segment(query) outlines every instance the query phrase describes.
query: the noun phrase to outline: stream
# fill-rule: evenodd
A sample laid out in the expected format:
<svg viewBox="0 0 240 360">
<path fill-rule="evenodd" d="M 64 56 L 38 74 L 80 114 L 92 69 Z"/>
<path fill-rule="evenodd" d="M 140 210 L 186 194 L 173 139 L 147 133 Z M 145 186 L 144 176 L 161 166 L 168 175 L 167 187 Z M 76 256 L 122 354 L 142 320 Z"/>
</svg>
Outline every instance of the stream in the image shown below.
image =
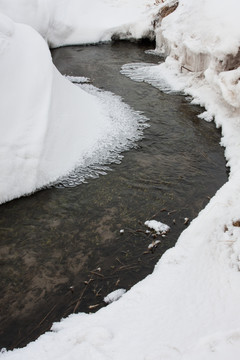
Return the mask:
<svg viewBox="0 0 240 360">
<path fill-rule="evenodd" d="M 152 272 L 156 263 L 164 252 L 175 244 L 180 234 L 204 207 L 215 193 L 227 180 L 227 175 L 224 156 L 224 149 L 220 147 L 220 130 L 216 129 L 214 124 L 200 120 L 197 116 L 204 110 L 191 104 L 180 94 L 166 94 L 147 84 L 134 82 L 120 73 L 121 66 L 127 63 L 138 62 L 158 63 L 161 59 L 155 55 L 144 52 L 155 47 L 152 43 L 141 42 L 137 43 L 118 41 L 94 46 L 71 46 L 52 50 L 53 61 L 62 74 L 89 77 L 93 85 L 121 96 L 134 110 L 142 111 L 149 120 L 149 127 L 144 130 L 144 138 L 136 144 L 136 147 L 124 153 L 124 157 L 120 164 L 112 164 L 106 176 L 102 176 L 72 188 L 52 188 L 41 190 L 30 196 L 14 200 L 0 206 L 0 260 L 1 270 L 0 287 L 1 291 L 0 306 L 1 325 L 0 334 L 0 346 L 10 349 L 23 346 L 51 328 L 52 323 L 74 312 L 93 312 L 106 305 L 102 299 L 109 293 L 120 288 L 128 289 Z M 164 238 L 148 232 L 144 222 L 150 219 L 156 219 L 171 226 L 170 232 Z M 147 246 L 157 239 L 161 241 L 151 251 Z"/>
</svg>

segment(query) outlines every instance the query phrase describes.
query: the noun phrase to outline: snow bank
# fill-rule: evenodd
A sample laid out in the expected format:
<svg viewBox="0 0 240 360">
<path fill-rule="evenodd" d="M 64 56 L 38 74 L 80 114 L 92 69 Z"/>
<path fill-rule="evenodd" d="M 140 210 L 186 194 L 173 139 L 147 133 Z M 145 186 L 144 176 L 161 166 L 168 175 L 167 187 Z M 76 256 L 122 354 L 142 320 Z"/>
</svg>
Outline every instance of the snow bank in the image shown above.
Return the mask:
<svg viewBox="0 0 240 360">
<path fill-rule="evenodd" d="M 140 38 L 146 36 L 151 36 L 153 29 L 151 24 L 152 20 L 152 10 L 149 6 L 154 4 L 154 0 L 130 0 L 126 1 L 122 0 L 91 0 L 90 4 L 85 0 L 0 0 L 0 11 L 11 17 L 14 21 L 28 24 L 35 28 L 48 42 L 51 47 L 74 44 L 94 43 L 102 41 L 109 41 L 113 35 L 122 38 Z"/>
<path fill-rule="evenodd" d="M 110 94 L 101 92 L 91 87 L 84 89 L 74 85 L 62 76 L 52 64 L 51 55 L 46 43 L 40 35 L 29 26 L 15 23 L 2 14 L 0 20 L 0 71 L 1 81 L 0 85 L 1 97 L 0 107 L 1 119 L 0 163 L 1 170 L 0 185 L 0 203 L 30 193 L 43 186 L 55 181 L 61 176 L 67 174 L 77 166 L 84 168 L 95 164 L 119 160 L 119 152 L 128 149 L 141 135 L 143 127 L 142 123 L 145 118 L 122 103 L 121 99 Z M 76 182 L 80 180 L 78 176 Z"/>
<path fill-rule="evenodd" d="M 180 71 L 195 72 L 202 72 L 206 81 L 215 91 L 219 92 L 227 103 L 236 108 L 240 107 L 240 99 L 238 98 L 239 82 L 239 77 L 240 51 L 239 47 L 240 41 L 240 30 L 238 26 L 238 15 L 239 4 L 237 0 L 232 0 L 226 4 L 225 2 L 220 3 L 216 0 L 206 1 L 195 3 L 193 1 L 179 0 L 179 4 L 176 10 L 170 15 L 162 19 L 161 26 L 159 26 L 157 33 L 157 49 L 177 62 Z M 169 1 L 166 3 L 174 3 Z"/>
<path fill-rule="evenodd" d="M 227 183 L 217 194 L 200 214 L 182 234 L 175 248 L 168 250 L 161 259 L 152 275 L 136 285 L 120 299 L 97 312 L 90 315 L 84 314 L 72 315 L 59 323 L 54 324 L 51 332 L 45 334 L 25 348 L 2 354 L 1 359 L 13 360 L 18 359 L 67 359 L 85 359 L 89 360 L 104 359 L 122 360 L 127 359 L 153 360 L 162 359 L 179 360 L 194 359 L 212 359 L 225 360 L 224 356 L 228 354 L 228 359 L 235 360 L 239 359 L 240 339 L 239 318 L 238 314 L 240 297 L 239 285 L 239 247 L 235 248 L 239 242 L 240 230 L 237 220 L 233 222 L 236 212 L 239 208 L 235 199 L 236 195 L 239 204 L 239 181 L 232 184 Z M 232 195 L 228 196 L 230 190 Z"/>
</svg>

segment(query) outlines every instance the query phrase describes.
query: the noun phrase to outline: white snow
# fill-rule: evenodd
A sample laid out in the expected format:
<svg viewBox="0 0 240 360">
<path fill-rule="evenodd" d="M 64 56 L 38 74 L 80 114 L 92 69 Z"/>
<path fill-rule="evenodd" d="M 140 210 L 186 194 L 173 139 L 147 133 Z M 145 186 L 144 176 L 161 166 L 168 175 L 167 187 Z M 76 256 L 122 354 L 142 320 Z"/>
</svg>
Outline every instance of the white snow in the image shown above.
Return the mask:
<svg viewBox="0 0 240 360">
<path fill-rule="evenodd" d="M 90 79 L 86 77 L 74 76 L 72 76 L 66 75 L 66 78 L 70 81 L 74 83 L 79 83 L 77 84 L 85 83 L 89 83 L 90 81 Z"/>
<path fill-rule="evenodd" d="M 152 249 L 156 247 L 160 242 L 160 240 L 155 240 L 157 241 L 154 241 L 148 245 L 148 249 Z"/>
<path fill-rule="evenodd" d="M 166 224 L 163 223 L 159 221 L 153 220 L 146 220 L 144 224 L 151 229 L 152 229 L 158 234 L 165 233 L 169 231 L 170 229 L 170 227 Z"/>
<path fill-rule="evenodd" d="M 108 304 L 109 304 L 120 299 L 126 291 L 125 289 L 118 289 L 110 293 L 105 297 L 104 298 L 104 302 Z"/>
<path fill-rule="evenodd" d="M 206 107 L 202 117 L 208 120 L 214 119 L 217 126 L 222 128 L 222 143 L 230 170 L 229 181 L 219 190 L 206 207 L 181 235 L 175 247 L 167 251 L 161 258 L 152 274 L 136 285 L 120 299 L 94 314 L 75 314 L 53 325 L 52 331 L 45 334 L 25 348 L 0 354 L 2 360 L 39 359 L 127 360 L 131 359 L 146 360 L 212 360 L 239 360 L 240 348 L 240 317 L 239 313 L 240 293 L 240 143 L 239 52 L 240 36 L 239 17 L 240 3 L 236 0 L 221 2 L 214 0 L 179 0 L 178 9 L 161 20 L 157 29 L 157 49 L 167 56 L 163 64 L 149 67 L 137 63 L 136 68 L 127 68 L 129 77 L 137 74 L 137 81 L 147 81 L 165 91 L 181 91 L 192 97 L 192 102 Z M 0 62 L 1 80 L 1 91 L 9 105 L 18 104 L 18 111 L 1 103 L 1 114 L 6 120 L 2 121 L 3 157 L 8 164 L 15 160 L 12 152 L 8 152 L 9 144 L 14 141 L 14 151 L 21 150 L 21 142 L 26 140 L 25 134 L 32 130 L 30 114 L 36 109 L 44 113 L 48 108 L 46 104 L 56 81 L 58 85 L 64 81 L 52 67 L 48 50 L 39 36 L 28 27 L 16 24 L 1 15 L 0 36 L 1 56 Z M 142 11 L 147 1 L 141 0 L 94 0 L 89 5 L 85 2 L 81 17 L 87 18 L 74 31 L 77 11 L 71 21 L 70 6 L 63 15 L 60 8 L 67 3 L 61 0 L 53 15 L 50 11 L 41 24 L 38 20 L 42 15 L 41 1 L 0 1 L 0 8 L 17 21 L 32 22 L 50 43 L 56 45 L 77 40 L 81 27 L 86 30 L 80 41 L 97 41 L 110 38 L 115 23 L 119 34 L 127 29 L 137 28 L 137 22 L 132 27 L 126 10 L 127 25 L 123 27 L 124 12 L 131 4 Z M 30 161 L 37 160 L 44 136 L 42 126 L 31 137 L 33 141 L 26 145 L 35 155 Z M 101 8 L 107 14 L 112 14 L 111 21 L 104 29 Z M 149 14 L 155 12 L 150 8 L 146 10 L 147 19 L 142 26 L 151 28 Z M 13 163 L 21 169 L 28 153 L 20 154 L 20 163 Z M 156 7 L 160 11 L 165 4 L 173 5 L 176 1 L 166 1 Z M 8 134 L 12 119 L 16 119 L 15 129 Z M 23 100 L 25 93 L 31 99 L 29 108 Z M 28 39 L 35 48 L 36 57 L 30 52 Z M 19 74 L 20 67 L 14 67 L 16 57 L 24 70 Z M 38 77 L 39 72 L 35 67 L 40 60 L 42 76 Z M 30 4 L 41 8 L 37 13 L 31 10 Z M 122 8 L 117 19 L 113 15 L 115 5 L 117 11 Z M 36 122 L 41 117 L 48 124 L 45 116 L 37 112 Z M 89 94 L 84 94 L 88 102 L 95 101 Z M 72 85 L 68 84 L 65 91 L 72 93 Z M 24 114 L 28 114 L 27 122 L 21 120 Z M 92 26 L 86 14 L 92 14 Z M 57 31 L 58 24 L 66 24 L 61 29 Z M 80 89 L 73 89 L 74 97 Z M 9 89 L 9 78 L 14 82 Z M 24 82 L 24 92 L 19 90 Z M 10 110 L 15 116 L 8 116 Z M 54 10 L 55 4 L 49 1 Z M 77 7 L 84 3 L 79 1 Z"/>
<path fill-rule="evenodd" d="M 99 91 L 92 86 L 79 87 L 74 85 L 60 74 L 52 63 L 50 52 L 46 43 L 43 39 L 34 29 L 27 25 L 15 23 L 4 15 L 0 16 L 0 50 L 1 54 L 0 63 L 0 81 L 1 99 L 0 105 L 1 121 L 0 166 L 1 170 L 0 185 L 0 203 L 32 192 L 55 181 L 61 176 L 66 175 L 77 167 L 84 168 L 97 164 L 121 160 L 120 152 L 132 146 L 132 142 L 140 138 L 142 133 L 144 117 L 137 112 L 133 111 L 116 96 L 112 94 Z M 77 173 L 76 178 L 78 183 L 85 179 L 78 180 L 82 176 Z"/>
<path fill-rule="evenodd" d="M 0 12 L 3 12 L 15 21 L 31 25 L 47 40 L 51 47 L 73 44 L 95 43 L 102 41 L 109 41 L 113 35 L 123 38 L 140 38 L 149 34 L 152 29 L 152 21 L 150 5 L 153 5 L 155 0 L 91 0 L 90 3 L 85 0 L 0 0 Z"/>
</svg>

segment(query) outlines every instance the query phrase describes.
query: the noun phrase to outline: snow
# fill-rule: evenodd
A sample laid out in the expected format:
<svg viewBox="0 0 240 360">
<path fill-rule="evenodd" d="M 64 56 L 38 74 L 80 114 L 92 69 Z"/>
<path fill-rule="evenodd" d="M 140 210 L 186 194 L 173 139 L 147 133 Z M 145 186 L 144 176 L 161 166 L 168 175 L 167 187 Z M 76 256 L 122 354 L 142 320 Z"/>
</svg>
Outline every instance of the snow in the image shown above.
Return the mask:
<svg viewBox="0 0 240 360">
<path fill-rule="evenodd" d="M 149 6 L 154 4 L 154 0 L 91 0 L 91 4 L 84 0 L 0 0 L 0 10 L 17 22 L 28 24 L 35 28 L 44 37 L 51 47 L 73 44 L 95 43 L 102 41 L 109 41 L 113 35 L 122 38 L 140 38 L 148 35 L 152 28 L 152 17 L 148 15 L 153 11 Z"/>
<path fill-rule="evenodd" d="M 1 353 L 1 360 L 49 359 L 126 360 L 130 359 L 147 360 L 169 359 L 174 360 L 212 360 L 239 359 L 240 349 L 240 318 L 239 314 L 240 292 L 239 288 L 240 264 L 240 142 L 239 54 L 240 30 L 238 24 L 239 4 L 238 0 L 230 0 L 226 3 L 215 0 L 179 0 L 179 5 L 173 13 L 159 20 L 156 30 L 157 48 L 166 58 L 162 64 L 151 66 L 140 64 L 125 66 L 123 71 L 138 81 L 147 81 L 163 91 L 181 91 L 192 98 L 191 102 L 205 107 L 202 117 L 209 121 L 213 119 L 222 132 L 221 144 L 225 147 L 225 154 L 230 171 L 229 179 L 179 237 L 175 247 L 167 251 L 159 261 L 153 273 L 137 284 L 120 299 L 94 314 L 75 314 L 53 325 L 52 330 L 24 348 Z M 17 151 L 31 129 L 30 115 L 35 108 L 44 113 L 49 109 L 46 105 L 53 91 L 55 82 L 62 90 L 75 95 L 84 89 L 74 88 L 52 68 L 49 52 L 37 33 L 26 26 L 17 24 L 2 15 L 0 19 L 1 73 L 1 95 L 6 88 L 11 96 L 4 95 L 9 106 L 1 104 L 0 112 L 6 117 L 1 136 L 5 143 L 3 158 L 7 162 L 15 161 L 13 151 L 8 153 L 8 144 L 14 142 Z M 126 29 L 131 29 L 131 37 L 139 26 L 133 20 L 135 15 L 140 19 L 145 5 L 149 3 L 150 7 L 145 10 L 146 17 L 139 29 L 151 29 L 150 17 L 166 5 L 172 6 L 176 1 L 170 0 L 153 7 L 153 1 L 98 0 L 92 1 L 90 6 L 84 5 L 82 16 L 86 16 L 87 20 L 78 26 L 74 23 L 77 17 L 75 12 L 72 23 L 69 7 L 64 15 L 60 7 L 66 5 L 65 1 L 60 1 L 53 14 L 47 10 L 48 15 L 42 23 L 37 19 L 42 17 L 43 8 L 37 13 L 32 12 L 29 4 L 41 5 L 40 1 L 0 1 L 0 8 L 17 21 L 31 22 L 53 46 L 77 40 L 81 27 L 86 26 L 84 36 L 79 41 L 100 41 L 110 38 L 112 33 L 127 34 Z M 37 131 L 38 136 L 30 134 L 33 141 L 26 147 L 34 150 L 35 157 L 30 158 L 32 162 L 37 159 L 44 137 L 42 124 Z M 26 108 L 18 79 L 23 81 L 26 94 L 30 96 L 32 106 Z M 17 117 L 15 108 L 7 109 L 13 103 L 19 105 L 16 128 L 9 133 L 10 122 Z M 112 16 L 104 29 L 101 9 Z M 89 102 L 93 101 L 102 110 L 100 103 L 88 93 L 81 93 Z M 132 4 L 136 11 L 126 15 L 125 25 L 123 9 L 127 9 Z M 13 166 L 22 167 L 27 154 L 23 154 Z M 37 78 L 36 59 L 41 62 L 42 77 Z M 48 116 L 37 114 L 36 121 L 41 117 L 48 125 Z M 19 74 L 20 67 L 13 67 L 17 57 L 23 69 Z M 36 49 L 36 58 L 30 50 L 28 40 Z M 94 19 L 92 29 L 87 15 L 92 13 Z M 64 25 L 59 33 L 55 30 L 60 23 Z M 15 79 L 10 89 L 9 78 Z M 48 1 L 53 10 L 56 3 Z M 21 120 L 27 113 L 27 123 Z M 80 8 L 83 2 L 79 1 L 75 5 Z M 53 140 L 50 135 L 48 150 Z M 120 8 L 119 17 L 113 18 Z M 7 116 L 10 110 L 15 116 Z M 56 101 L 62 100 L 58 93 Z M 105 130 L 103 120 L 101 129 Z M 51 170 L 50 164 L 46 169 Z"/>
<path fill-rule="evenodd" d="M 105 297 L 104 298 L 104 302 L 108 304 L 109 304 L 120 299 L 126 291 L 125 289 L 118 289 L 114 291 L 109 294 Z"/>
<path fill-rule="evenodd" d="M 160 240 L 155 240 L 157 241 L 154 241 L 148 245 L 148 249 L 151 249 L 149 250 L 156 248 L 154 247 L 158 247 L 157 246 L 160 242 Z"/>
<path fill-rule="evenodd" d="M 1 46 L 0 72 L 1 80 L 0 88 L 1 92 L 0 113 L 2 114 L 1 129 L 0 158 L 1 175 L 0 182 L 0 203 L 28 194 L 40 188 L 56 181 L 61 177 L 70 173 L 75 169 L 75 184 L 85 181 L 81 171 L 96 164 L 108 163 L 121 160 L 120 152 L 129 149 L 141 136 L 146 118 L 137 112 L 133 111 L 116 96 L 107 92 L 102 92 L 90 85 L 75 86 L 59 73 L 52 63 L 50 52 L 46 43 L 40 35 L 28 25 L 15 23 L 5 16 L 1 14 L 1 34 L 0 38 Z M 93 168 L 90 173 L 98 174 L 100 170 Z"/>
<path fill-rule="evenodd" d="M 66 78 L 70 81 L 74 83 L 79 83 L 77 84 L 85 83 L 89 83 L 90 81 L 90 79 L 86 77 L 72 76 L 66 75 Z"/>
<path fill-rule="evenodd" d="M 144 224 L 151 229 L 153 229 L 157 234 L 164 233 L 168 232 L 170 229 L 171 228 L 167 225 L 159 221 L 153 220 L 146 220 Z"/>
</svg>

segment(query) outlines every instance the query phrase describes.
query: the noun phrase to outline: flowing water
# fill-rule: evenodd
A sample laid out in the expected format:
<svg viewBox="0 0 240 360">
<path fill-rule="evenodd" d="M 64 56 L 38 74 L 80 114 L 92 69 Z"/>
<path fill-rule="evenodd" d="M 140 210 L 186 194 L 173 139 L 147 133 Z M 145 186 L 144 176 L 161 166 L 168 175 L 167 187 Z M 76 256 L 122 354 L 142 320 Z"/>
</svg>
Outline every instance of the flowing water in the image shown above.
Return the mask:
<svg viewBox="0 0 240 360">
<path fill-rule="evenodd" d="M 151 272 L 159 258 L 166 250 L 174 245 L 179 235 L 189 223 L 185 224 L 185 218 L 192 220 L 227 179 L 223 149 L 219 146 L 220 132 L 216 130 L 214 124 L 205 122 L 196 116 L 203 110 L 199 107 L 190 105 L 186 99 L 180 94 L 167 95 L 145 83 L 137 83 L 120 74 L 121 66 L 134 61 L 156 63 L 161 60 L 157 57 L 143 52 L 154 45 L 144 43 L 114 42 L 95 46 L 76 46 L 57 49 L 52 52 L 55 64 L 63 74 L 89 77 L 93 85 L 122 96 L 124 101 L 136 110 L 143 111 L 148 118 L 150 127 L 144 131 L 144 138 L 138 142 L 137 147 L 125 153 L 121 164 L 112 166 L 106 176 L 101 176 L 77 187 L 61 189 L 53 188 L 40 191 L 31 196 L 15 200 L 0 206 L 0 255 L 1 273 L 0 286 L 1 290 L 0 309 L 1 320 L 0 339 L 0 347 L 10 348 L 23 346 L 50 328 L 52 323 L 71 313 L 80 311 L 89 312 L 95 311 L 104 305 L 103 298 L 110 292 L 119 288 L 128 289 Z M 149 219 L 157 219 L 167 224 L 172 228 L 165 238 L 145 232 L 144 222 Z M 161 241 L 150 251 L 147 246 L 157 239 Z"/>
</svg>

